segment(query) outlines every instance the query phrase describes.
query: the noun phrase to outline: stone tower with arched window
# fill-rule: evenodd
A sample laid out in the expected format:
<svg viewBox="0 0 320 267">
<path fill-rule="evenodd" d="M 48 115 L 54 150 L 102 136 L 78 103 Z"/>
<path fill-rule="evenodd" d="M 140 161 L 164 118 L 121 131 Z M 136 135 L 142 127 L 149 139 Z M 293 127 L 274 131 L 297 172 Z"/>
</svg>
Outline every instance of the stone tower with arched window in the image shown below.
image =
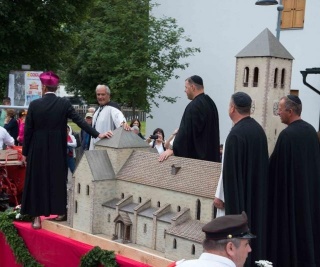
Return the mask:
<svg viewBox="0 0 320 267">
<path fill-rule="evenodd" d="M 291 78 L 293 57 L 268 29 L 265 29 L 251 42 L 241 51 L 236 56 L 235 92 L 242 91 L 248 93 L 251 97 L 253 101 L 251 115 L 255 120 L 259 122 L 267 134 L 269 154 L 273 151 L 274 145 L 281 130 L 285 128 L 277 114 L 278 103 L 280 98 L 290 93 Z"/>
</svg>

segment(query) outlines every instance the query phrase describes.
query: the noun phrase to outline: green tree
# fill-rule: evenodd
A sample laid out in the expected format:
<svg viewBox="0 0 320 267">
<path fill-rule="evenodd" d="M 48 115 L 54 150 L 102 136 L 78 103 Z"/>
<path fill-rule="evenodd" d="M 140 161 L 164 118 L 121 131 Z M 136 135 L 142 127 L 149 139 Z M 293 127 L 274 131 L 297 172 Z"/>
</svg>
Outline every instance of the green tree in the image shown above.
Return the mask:
<svg viewBox="0 0 320 267">
<path fill-rule="evenodd" d="M 176 98 L 168 97 L 161 94 L 165 83 L 174 76 L 175 69 L 185 69 L 189 63 L 179 61 L 201 50 L 197 48 L 182 48 L 181 42 L 190 43 L 191 39 L 185 36 L 182 28 L 178 27 L 175 19 L 166 17 L 157 18 L 152 15 L 153 5 L 150 0 L 138 0 L 134 1 L 120 0 L 98 0 L 91 11 L 90 19 L 81 26 L 77 39 L 79 43 L 74 52 L 74 62 L 66 69 L 67 90 L 79 93 L 89 101 L 95 101 L 94 88 L 100 83 L 107 83 L 111 88 L 114 100 L 122 104 L 135 108 L 139 108 L 149 112 L 152 104 L 158 106 L 158 100 L 162 99 L 169 102 L 175 102 Z"/>
<path fill-rule="evenodd" d="M 8 83 L 9 70 L 19 70 L 22 64 L 30 64 L 34 70 L 56 70 L 60 68 L 61 64 L 69 61 L 70 51 L 73 45 L 73 30 L 85 17 L 88 7 L 92 6 L 92 0 L 57 0 L 53 1 L 45 0 L 0 0 L 0 19 L 1 23 L 0 32 L 0 94 L 3 95 Z"/>
</svg>

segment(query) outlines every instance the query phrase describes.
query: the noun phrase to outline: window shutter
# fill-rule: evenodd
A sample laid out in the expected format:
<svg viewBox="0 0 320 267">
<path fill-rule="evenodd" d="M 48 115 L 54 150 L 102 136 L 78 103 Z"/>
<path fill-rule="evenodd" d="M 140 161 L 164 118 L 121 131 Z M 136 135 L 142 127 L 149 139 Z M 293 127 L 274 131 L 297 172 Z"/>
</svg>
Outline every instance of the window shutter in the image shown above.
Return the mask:
<svg viewBox="0 0 320 267">
<path fill-rule="evenodd" d="M 294 15 L 293 23 L 292 27 L 297 28 L 303 28 L 304 22 L 305 7 L 306 1 L 304 0 L 296 0 L 296 5 Z"/>
<path fill-rule="evenodd" d="M 294 5 L 294 0 L 283 0 L 283 4 L 284 8 L 282 12 L 281 24 L 281 28 L 284 29 L 291 28 L 292 26 L 293 9 Z"/>
<path fill-rule="evenodd" d="M 303 28 L 304 22 L 305 6 L 306 0 L 283 0 L 283 3 L 284 9 L 282 12 L 281 28 L 283 29 L 294 28 Z"/>
</svg>

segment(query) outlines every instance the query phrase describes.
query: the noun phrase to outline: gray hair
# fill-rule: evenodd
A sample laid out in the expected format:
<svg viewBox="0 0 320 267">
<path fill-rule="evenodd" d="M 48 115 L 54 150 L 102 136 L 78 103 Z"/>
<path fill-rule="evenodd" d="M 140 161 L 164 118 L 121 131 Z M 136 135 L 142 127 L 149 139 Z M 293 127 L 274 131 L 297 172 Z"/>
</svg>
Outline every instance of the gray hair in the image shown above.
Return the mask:
<svg viewBox="0 0 320 267">
<path fill-rule="evenodd" d="M 106 91 L 106 92 L 109 96 L 111 93 L 110 88 L 106 85 L 102 84 L 98 84 L 100 85 L 97 85 L 96 90 L 97 91 L 99 87 L 103 87 Z"/>
<path fill-rule="evenodd" d="M 205 251 L 215 250 L 219 251 L 224 250 L 227 244 L 227 243 L 232 242 L 235 246 L 237 249 L 240 245 L 241 240 L 237 238 L 229 238 L 231 239 L 214 240 L 208 239 L 204 239 L 203 243 L 203 247 Z"/>
<path fill-rule="evenodd" d="M 289 111 L 291 108 L 292 110 L 296 115 L 300 116 L 302 111 L 302 104 L 299 104 L 293 101 L 286 96 L 285 96 L 281 98 L 280 101 L 284 99 L 285 101 L 285 107 L 286 111 Z"/>
</svg>

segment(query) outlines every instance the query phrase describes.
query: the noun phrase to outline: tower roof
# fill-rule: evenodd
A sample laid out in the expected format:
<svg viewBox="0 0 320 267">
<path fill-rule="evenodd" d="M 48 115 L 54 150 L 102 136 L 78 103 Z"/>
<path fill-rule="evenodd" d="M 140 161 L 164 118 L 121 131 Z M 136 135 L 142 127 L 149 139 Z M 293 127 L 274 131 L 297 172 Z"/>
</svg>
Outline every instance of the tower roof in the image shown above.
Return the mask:
<svg viewBox="0 0 320 267">
<path fill-rule="evenodd" d="M 107 151 L 101 150 L 90 150 L 84 152 L 84 156 L 87 157 L 88 162 L 92 175 L 94 181 L 102 180 L 113 179 L 115 178 L 115 174 L 111 163 L 108 155 Z"/>
<path fill-rule="evenodd" d="M 149 145 L 141 138 L 138 135 L 131 131 L 128 131 L 124 130 L 121 126 L 113 131 L 113 135 L 112 138 L 108 139 L 106 138 L 99 141 L 94 145 L 99 146 L 117 148 L 149 148 Z"/>
<path fill-rule="evenodd" d="M 294 59 L 294 58 L 287 50 L 277 39 L 270 31 L 267 27 L 265 30 L 264 30 L 253 40 L 243 49 L 236 55 L 237 58 L 252 57 L 271 57 L 287 59 Z"/>
</svg>

